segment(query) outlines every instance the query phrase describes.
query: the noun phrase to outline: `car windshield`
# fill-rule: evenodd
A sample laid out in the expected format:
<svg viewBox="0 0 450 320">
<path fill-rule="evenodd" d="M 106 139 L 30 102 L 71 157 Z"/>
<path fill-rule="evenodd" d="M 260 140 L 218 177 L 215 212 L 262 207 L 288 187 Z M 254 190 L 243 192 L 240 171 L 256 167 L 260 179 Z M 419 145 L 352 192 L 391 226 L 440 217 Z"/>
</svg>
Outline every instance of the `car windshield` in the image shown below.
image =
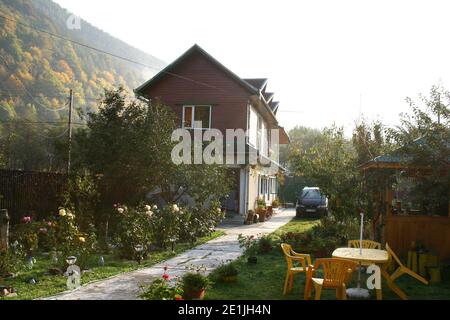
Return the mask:
<svg viewBox="0 0 450 320">
<path fill-rule="evenodd" d="M 315 189 L 307 189 L 302 191 L 302 196 L 300 196 L 304 199 L 320 199 L 322 197 L 319 190 Z"/>
</svg>

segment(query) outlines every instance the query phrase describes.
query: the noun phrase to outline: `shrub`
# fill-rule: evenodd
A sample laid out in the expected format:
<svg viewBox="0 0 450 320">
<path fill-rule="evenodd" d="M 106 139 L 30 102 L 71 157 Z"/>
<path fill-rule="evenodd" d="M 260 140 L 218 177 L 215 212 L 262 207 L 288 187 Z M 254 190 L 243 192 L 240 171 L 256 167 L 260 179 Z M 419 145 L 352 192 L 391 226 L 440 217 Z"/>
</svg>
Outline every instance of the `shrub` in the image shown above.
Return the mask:
<svg viewBox="0 0 450 320">
<path fill-rule="evenodd" d="M 192 234 L 190 238 L 185 238 L 181 233 L 180 238 L 184 240 L 196 240 L 197 238 L 205 236 L 210 234 L 218 224 L 222 221 L 224 217 L 224 213 L 220 207 L 220 202 L 214 201 L 206 207 L 200 204 L 193 207 L 189 209 L 190 213 L 188 216 L 189 218 L 189 229 Z M 181 231 L 186 231 L 182 227 Z"/>
<path fill-rule="evenodd" d="M 115 205 L 119 223 L 118 224 L 115 236 L 115 242 L 122 258 L 131 259 L 137 259 L 137 254 L 141 255 L 145 257 L 148 253 L 148 245 L 150 244 L 152 235 L 152 225 L 151 221 L 154 214 L 154 210 L 152 211 L 150 206 L 141 206 L 129 209 L 125 206 L 119 205 Z M 143 253 L 137 253 L 135 249 L 138 246 L 143 246 Z"/>
<path fill-rule="evenodd" d="M 160 209 L 156 207 L 150 220 L 150 224 L 153 234 L 152 238 L 156 246 L 166 249 L 169 244 L 174 245 L 180 239 L 181 229 L 185 227 L 188 231 L 190 226 L 189 223 L 190 219 L 189 214 L 187 211 L 175 204 L 169 204 Z"/>
<path fill-rule="evenodd" d="M 244 254 L 249 257 L 253 256 L 257 253 L 258 249 L 257 244 L 257 238 L 253 235 L 247 236 L 243 236 L 241 233 L 238 237 L 238 239 L 240 247 L 244 249 Z"/>
<path fill-rule="evenodd" d="M 235 277 L 238 275 L 239 271 L 236 266 L 236 262 L 231 262 L 227 264 L 223 264 L 217 268 L 214 272 L 213 277 L 222 282 L 223 281 L 227 278 L 231 277 Z"/>
<path fill-rule="evenodd" d="M 266 207 L 266 203 L 264 199 L 260 197 L 257 200 L 257 208 L 260 209 L 265 209 Z"/>
<path fill-rule="evenodd" d="M 35 222 L 33 222 L 31 217 L 26 216 L 22 219 L 21 223 L 14 228 L 12 236 L 12 241 L 17 241 L 21 248 L 29 256 L 34 254 L 38 248 L 38 240 L 39 240 L 38 236 L 39 224 Z"/>
<path fill-rule="evenodd" d="M 2 249 L 0 251 L 0 277 L 6 277 L 16 272 L 21 270 L 24 266 L 24 254 L 20 249 L 19 245 L 13 246 L 8 250 Z"/>
<path fill-rule="evenodd" d="M 169 276 L 165 273 L 162 277 L 153 281 L 152 284 L 146 287 L 141 288 L 145 291 L 139 297 L 146 300 L 182 300 L 183 290 L 177 282 L 171 284 L 169 280 Z"/>
<path fill-rule="evenodd" d="M 280 201 L 278 197 L 274 200 L 273 199 L 272 206 L 274 208 L 279 208 L 280 206 Z"/>
<path fill-rule="evenodd" d="M 273 248 L 273 241 L 271 236 L 269 235 L 263 235 L 265 236 L 261 236 L 258 241 L 258 248 L 260 253 L 266 253 L 270 252 Z"/>
<path fill-rule="evenodd" d="M 182 278 L 181 283 L 182 281 L 182 286 L 184 293 L 195 292 L 197 292 L 208 288 L 211 283 L 209 279 L 205 276 L 198 272 L 187 272 Z"/>
</svg>

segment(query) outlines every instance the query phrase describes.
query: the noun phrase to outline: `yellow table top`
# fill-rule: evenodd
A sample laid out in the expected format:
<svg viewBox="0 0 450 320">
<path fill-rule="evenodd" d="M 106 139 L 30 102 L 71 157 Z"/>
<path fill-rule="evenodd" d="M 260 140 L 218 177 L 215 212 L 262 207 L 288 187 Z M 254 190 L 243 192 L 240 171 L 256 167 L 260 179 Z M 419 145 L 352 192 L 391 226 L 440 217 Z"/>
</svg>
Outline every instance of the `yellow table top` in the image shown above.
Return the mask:
<svg viewBox="0 0 450 320">
<path fill-rule="evenodd" d="M 360 253 L 360 248 L 338 248 L 331 254 L 335 258 L 340 258 L 347 259 L 359 262 L 369 262 L 377 264 L 382 264 L 388 262 L 389 257 L 388 256 L 388 252 L 384 250 L 374 249 L 362 249 L 362 256 Z"/>
</svg>

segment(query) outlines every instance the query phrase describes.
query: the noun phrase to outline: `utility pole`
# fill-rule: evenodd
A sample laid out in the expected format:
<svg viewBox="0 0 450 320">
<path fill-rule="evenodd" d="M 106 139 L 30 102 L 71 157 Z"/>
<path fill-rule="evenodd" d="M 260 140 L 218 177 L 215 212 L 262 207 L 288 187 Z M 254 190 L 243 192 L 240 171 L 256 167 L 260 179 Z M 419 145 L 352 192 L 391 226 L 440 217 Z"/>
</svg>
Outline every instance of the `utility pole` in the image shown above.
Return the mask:
<svg viewBox="0 0 450 320">
<path fill-rule="evenodd" d="M 439 92 L 439 99 L 438 112 L 438 116 L 437 114 L 438 118 L 438 123 L 440 126 L 440 116 L 441 100 L 441 95 Z"/>
<path fill-rule="evenodd" d="M 72 134 L 72 123 L 73 103 L 73 91 L 74 90 L 70 89 L 69 106 L 69 110 L 68 129 L 68 155 L 67 168 L 67 172 L 68 176 L 70 174 L 71 164 L 71 154 Z"/>
</svg>

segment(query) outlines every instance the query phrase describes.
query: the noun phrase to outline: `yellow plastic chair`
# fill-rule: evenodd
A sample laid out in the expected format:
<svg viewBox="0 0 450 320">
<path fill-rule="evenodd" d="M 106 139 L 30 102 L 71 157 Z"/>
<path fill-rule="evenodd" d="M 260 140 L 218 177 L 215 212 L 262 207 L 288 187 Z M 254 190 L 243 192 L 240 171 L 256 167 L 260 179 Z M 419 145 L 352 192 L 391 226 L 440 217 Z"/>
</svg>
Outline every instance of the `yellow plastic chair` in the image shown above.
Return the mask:
<svg viewBox="0 0 450 320">
<path fill-rule="evenodd" d="M 346 281 L 357 266 L 357 263 L 351 260 L 335 258 L 326 258 L 324 259 L 317 259 L 313 267 L 308 268 L 308 269 L 304 300 L 308 300 L 310 299 L 312 283 L 314 285 L 315 293 L 315 300 L 320 300 L 321 294 L 323 288 L 332 289 L 336 290 L 336 298 L 339 300 L 347 300 L 346 287 Z M 314 274 L 321 266 L 323 270 L 323 278 L 315 278 Z"/>
<path fill-rule="evenodd" d="M 306 274 L 308 267 L 312 265 L 311 258 L 309 254 L 303 254 L 295 252 L 289 244 L 282 243 L 281 246 L 283 252 L 287 263 L 287 269 L 284 286 L 284 292 L 283 290 L 284 295 L 292 291 L 293 285 L 294 275 L 304 272 Z M 295 266 L 293 262 L 298 262 L 301 266 Z"/>
<path fill-rule="evenodd" d="M 362 243 L 362 248 L 367 249 L 381 249 L 381 243 L 370 240 L 363 240 Z M 351 248 L 360 248 L 360 240 L 349 240 L 348 243 L 348 247 Z"/>
<path fill-rule="evenodd" d="M 414 272 L 405 266 L 390 247 L 388 243 L 386 243 L 386 250 L 389 256 L 389 261 L 384 265 L 383 272 L 389 286 L 398 296 L 404 300 L 408 299 L 407 295 L 394 283 L 395 280 L 404 274 L 407 274 L 421 282 L 426 285 L 429 284 L 427 280 L 418 274 Z M 387 272 L 387 267 L 392 263 L 397 264 L 398 267 L 390 276 Z"/>
</svg>

